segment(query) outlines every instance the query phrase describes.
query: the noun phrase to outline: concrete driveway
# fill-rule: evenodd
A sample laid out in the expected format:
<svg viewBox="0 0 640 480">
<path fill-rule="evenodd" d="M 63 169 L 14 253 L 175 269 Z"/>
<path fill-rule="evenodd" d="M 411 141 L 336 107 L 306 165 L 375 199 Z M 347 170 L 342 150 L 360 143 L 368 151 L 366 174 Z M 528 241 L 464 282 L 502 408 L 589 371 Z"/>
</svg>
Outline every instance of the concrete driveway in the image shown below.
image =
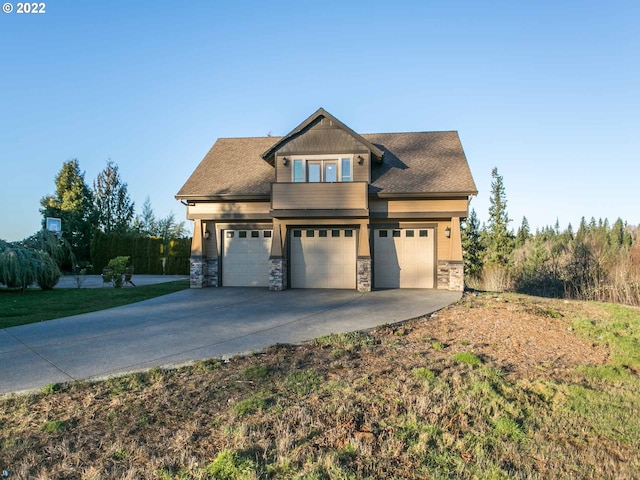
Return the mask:
<svg viewBox="0 0 640 480">
<path fill-rule="evenodd" d="M 186 290 L 130 305 L 61 319 L 0 330 L 0 393 L 19 392 L 37 389 L 52 383 L 91 379 L 154 367 L 176 365 L 195 360 L 218 357 L 226 358 L 239 353 L 256 351 L 278 343 L 299 343 L 328 334 L 363 330 L 420 316 L 437 310 L 460 299 L 460 292 L 421 290 L 383 290 L 364 293 L 348 290 L 289 290 L 274 292 L 260 288 L 187 289 Z"/>
</svg>

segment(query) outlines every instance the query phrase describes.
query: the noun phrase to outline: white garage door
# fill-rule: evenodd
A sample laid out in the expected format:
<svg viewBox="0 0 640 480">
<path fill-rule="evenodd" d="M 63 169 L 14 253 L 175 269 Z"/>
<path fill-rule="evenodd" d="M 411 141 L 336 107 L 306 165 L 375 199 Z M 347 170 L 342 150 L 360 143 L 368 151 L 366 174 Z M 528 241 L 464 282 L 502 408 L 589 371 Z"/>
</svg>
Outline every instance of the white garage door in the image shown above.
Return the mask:
<svg viewBox="0 0 640 480">
<path fill-rule="evenodd" d="M 424 229 L 374 229 L 374 288 L 434 288 L 434 261 L 435 257 L 434 242 L 435 230 L 431 228 Z"/>
<path fill-rule="evenodd" d="M 271 247 L 272 230 L 224 230 L 224 238 L 222 268 L 222 286 L 269 286 L 269 259 Z"/>
<path fill-rule="evenodd" d="M 293 229 L 290 236 L 291 254 L 291 288 L 331 288 L 356 289 L 356 252 L 355 229 Z"/>
</svg>

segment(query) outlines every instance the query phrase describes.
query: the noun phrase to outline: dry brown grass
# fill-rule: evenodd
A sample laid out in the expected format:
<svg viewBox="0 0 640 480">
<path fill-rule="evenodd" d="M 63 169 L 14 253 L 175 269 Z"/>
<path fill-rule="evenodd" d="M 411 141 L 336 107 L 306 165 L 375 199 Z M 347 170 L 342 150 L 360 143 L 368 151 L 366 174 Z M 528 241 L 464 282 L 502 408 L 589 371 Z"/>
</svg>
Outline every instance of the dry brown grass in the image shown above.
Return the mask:
<svg viewBox="0 0 640 480">
<path fill-rule="evenodd" d="M 310 479 L 415 478 L 637 478 L 640 474 L 640 419 L 637 372 L 626 370 L 619 377 L 605 378 L 609 351 L 603 344 L 578 336 L 572 326 L 574 317 L 608 322 L 611 313 L 601 305 L 511 295 L 501 296 L 466 296 L 461 302 L 434 315 L 366 333 L 324 337 L 301 347 L 277 346 L 263 353 L 224 362 L 215 360 L 176 370 L 154 370 L 91 384 L 71 384 L 58 391 L 3 400 L 0 412 L 0 469 L 9 468 L 11 478 L 83 479 L 122 478 L 306 478 Z M 460 353 L 474 353 L 481 365 L 462 363 Z M 618 423 L 603 424 L 597 419 L 619 415 Z"/>
</svg>

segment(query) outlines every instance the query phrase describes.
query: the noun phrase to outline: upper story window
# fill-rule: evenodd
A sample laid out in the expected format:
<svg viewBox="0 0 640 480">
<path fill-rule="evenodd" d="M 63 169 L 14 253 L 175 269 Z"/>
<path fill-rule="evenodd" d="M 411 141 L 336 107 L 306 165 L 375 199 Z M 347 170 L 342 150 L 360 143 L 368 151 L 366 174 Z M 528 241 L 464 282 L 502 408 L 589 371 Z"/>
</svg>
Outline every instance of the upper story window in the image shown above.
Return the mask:
<svg viewBox="0 0 640 480">
<path fill-rule="evenodd" d="M 310 182 L 308 183 L 321 182 L 333 183 L 338 182 L 353 182 L 352 169 L 353 156 L 318 156 L 318 155 L 293 159 L 292 182 Z"/>
</svg>

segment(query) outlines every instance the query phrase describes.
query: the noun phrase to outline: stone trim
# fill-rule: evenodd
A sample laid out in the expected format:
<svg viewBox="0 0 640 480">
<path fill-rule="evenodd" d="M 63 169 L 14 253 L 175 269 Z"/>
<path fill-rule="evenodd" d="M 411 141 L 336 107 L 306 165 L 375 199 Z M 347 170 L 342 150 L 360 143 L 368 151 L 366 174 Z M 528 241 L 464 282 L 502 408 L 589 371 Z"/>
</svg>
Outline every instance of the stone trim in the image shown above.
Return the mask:
<svg viewBox="0 0 640 480">
<path fill-rule="evenodd" d="M 284 290 L 288 288 L 287 275 L 287 259 L 280 257 L 274 257 L 269 259 L 269 290 L 276 291 Z"/>
<path fill-rule="evenodd" d="M 360 292 L 370 292 L 372 283 L 372 262 L 371 257 L 358 257 L 356 261 L 357 269 L 357 290 Z"/>
</svg>

